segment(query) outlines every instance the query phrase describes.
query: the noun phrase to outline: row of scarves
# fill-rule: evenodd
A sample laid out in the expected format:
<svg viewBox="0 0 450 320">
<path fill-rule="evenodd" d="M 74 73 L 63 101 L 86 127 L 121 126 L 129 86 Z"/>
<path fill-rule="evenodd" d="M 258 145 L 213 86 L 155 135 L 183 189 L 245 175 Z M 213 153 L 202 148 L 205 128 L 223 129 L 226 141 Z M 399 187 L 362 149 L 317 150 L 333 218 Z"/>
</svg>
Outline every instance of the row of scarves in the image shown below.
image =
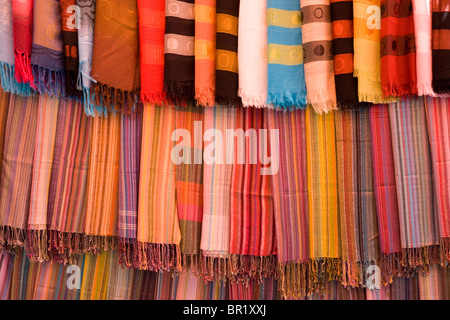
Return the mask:
<svg viewBox="0 0 450 320">
<path fill-rule="evenodd" d="M 88 115 L 107 114 L 107 111 L 133 111 L 139 102 L 190 106 L 237 105 L 293 110 L 311 105 L 317 113 L 321 113 L 340 108 L 359 108 L 362 103 L 390 103 L 403 96 L 426 95 L 432 96 L 450 94 L 450 0 L 444 0 L 211 0 L 1 0 L 0 57 L 2 85 L 5 91 L 27 95 L 34 92 L 82 100 Z"/>
<path fill-rule="evenodd" d="M 438 264 L 447 269 L 450 258 L 450 195 L 449 181 L 450 133 L 450 102 L 448 98 L 412 98 L 387 105 L 375 105 L 355 111 L 336 111 L 319 116 L 312 108 L 290 112 L 252 108 L 213 108 L 140 105 L 136 112 L 112 115 L 108 117 L 87 117 L 78 101 L 42 95 L 27 97 L 2 92 L 0 96 L 1 169 L 0 176 L 0 246 L 4 252 L 24 246 L 31 260 L 70 263 L 81 253 L 97 254 L 110 249 L 117 249 L 119 263 L 130 268 L 154 271 L 189 270 L 208 281 L 230 279 L 241 281 L 278 277 L 280 289 L 286 296 L 300 296 L 322 289 L 327 281 L 337 281 L 346 286 L 359 287 L 365 285 L 367 268 L 374 264 L 380 267 L 383 285 L 387 285 L 396 277 L 428 272 L 431 264 Z M 268 168 L 276 169 L 266 176 L 261 173 Z M 279 139 L 271 139 L 274 131 Z M 225 134 L 230 129 L 235 135 Z"/>
<path fill-rule="evenodd" d="M 23 250 L 19 250 L 14 254 L 0 254 L 0 300 L 274 300 L 279 299 L 324 300 L 450 300 L 450 269 L 441 269 L 435 265 L 431 266 L 428 274 L 420 274 L 414 277 L 397 277 L 389 286 L 378 289 L 345 287 L 335 280 L 327 282 L 323 291 L 306 296 L 296 297 L 291 296 L 283 297 L 277 287 L 277 280 L 273 278 L 266 278 L 261 282 L 252 280 L 247 283 L 230 281 L 224 282 L 218 281 L 204 282 L 189 271 L 176 273 L 144 271 L 120 267 L 117 263 L 117 251 L 111 250 L 96 256 L 88 254 L 81 255 L 76 263 L 70 266 L 45 262 L 41 263 L 29 260 Z"/>
</svg>

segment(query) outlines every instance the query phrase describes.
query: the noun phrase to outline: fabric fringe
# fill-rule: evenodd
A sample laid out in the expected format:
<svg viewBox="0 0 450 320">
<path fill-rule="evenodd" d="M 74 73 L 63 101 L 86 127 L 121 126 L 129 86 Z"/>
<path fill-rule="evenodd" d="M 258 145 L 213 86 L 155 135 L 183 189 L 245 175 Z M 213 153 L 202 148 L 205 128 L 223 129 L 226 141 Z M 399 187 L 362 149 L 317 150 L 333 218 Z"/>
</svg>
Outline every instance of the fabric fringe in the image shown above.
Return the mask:
<svg viewBox="0 0 450 320">
<path fill-rule="evenodd" d="M 164 91 L 166 94 L 166 98 L 169 103 L 177 105 L 186 106 L 195 105 L 195 101 L 194 97 L 195 87 L 193 83 L 186 84 L 178 82 L 173 81 L 171 82 L 164 82 Z"/>
<path fill-rule="evenodd" d="M 9 226 L 0 226 L 0 251 L 12 252 L 16 246 L 25 247 L 27 235 L 25 230 Z"/>
<path fill-rule="evenodd" d="M 359 102 L 367 102 L 375 104 L 377 104 L 392 103 L 397 101 L 397 97 L 383 97 L 383 96 L 376 93 L 363 93 L 359 91 L 358 96 Z"/>
<path fill-rule="evenodd" d="M 417 94 L 417 83 L 415 82 L 407 82 L 409 83 L 399 84 L 393 84 L 383 85 L 382 88 L 383 93 L 385 97 L 394 96 L 400 97 L 402 96 L 413 95 Z"/>
<path fill-rule="evenodd" d="M 228 276 L 230 273 L 229 269 L 230 265 L 228 261 L 230 256 L 215 256 L 205 255 L 205 252 L 202 252 L 201 261 L 201 265 L 202 275 L 206 284 L 207 281 L 212 281 L 217 280 L 222 281 L 226 281 Z"/>
<path fill-rule="evenodd" d="M 328 281 L 341 281 L 342 277 L 342 262 L 341 258 L 319 258 L 311 261 L 311 291 L 321 293 L 319 292 L 324 292 L 326 288 L 325 283 Z"/>
<path fill-rule="evenodd" d="M 381 73 L 375 72 L 373 72 L 369 70 L 361 70 L 357 68 L 354 67 L 353 76 L 359 78 L 364 78 L 374 82 L 381 82 Z"/>
<path fill-rule="evenodd" d="M 428 273 L 430 264 L 439 264 L 441 261 L 441 257 L 440 246 L 429 246 L 417 248 L 402 248 L 402 258 L 401 262 L 403 267 L 416 269 L 421 272 Z"/>
<path fill-rule="evenodd" d="M 32 87 L 35 89 L 34 86 L 34 81 L 31 63 L 30 61 L 31 61 L 30 55 L 25 52 L 20 52 L 16 50 L 14 50 L 15 62 L 15 76 L 16 80 L 20 83 L 27 83 Z"/>
<path fill-rule="evenodd" d="M 361 287 L 366 287 L 366 279 L 367 271 L 368 267 L 372 265 L 379 266 L 379 261 L 372 260 L 364 261 L 352 261 L 346 260 L 348 261 L 342 261 L 342 276 L 341 285 L 347 288 L 348 287 L 352 288 Z"/>
<path fill-rule="evenodd" d="M 138 241 L 137 244 L 137 260 L 135 263 L 136 268 L 141 270 L 158 271 L 181 271 L 181 254 L 180 249 L 178 244 L 145 243 Z"/>
<path fill-rule="evenodd" d="M 383 253 L 381 255 L 381 280 L 383 285 L 386 286 L 392 284 L 394 277 L 401 277 L 407 275 L 409 276 L 409 270 L 402 266 L 402 252 L 396 252 L 387 254 Z"/>
<path fill-rule="evenodd" d="M 84 253 L 89 253 L 95 255 L 101 253 L 101 251 L 113 250 L 117 250 L 118 246 L 118 242 L 117 237 L 112 236 L 108 236 L 90 235 L 83 234 L 81 239 Z"/>
<path fill-rule="evenodd" d="M 33 65 L 32 69 L 34 80 L 34 86 L 37 92 L 41 94 L 48 94 L 49 96 L 64 97 L 66 96 L 65 87 L 65 71 L 52 70 L 44 68 L 38 65 Z"/>
<path fill-rule="evenodd" d="M 135 90 L 127 91 L 114 88 L 107 85 L 97 82 L 92 84 L 90 89 L 92 94 L 94 98 L 95 107 L 96 111 L 99 115 L 107 115 L 107 110 L 113 113 L 118 112 L 126 113 L 130 113 L 134 110 L 136 105 L 139 101 L 139 90 Z"/>
<path fill-rule="evenodd" d="M 432 87 L 435 93 L 438 94 L 450 94 L 450 79 L 443 79 L 441 80 L 433 79 L 432 83 Z"/>
<path fill-rule="evenodd" d="M 118 240 L 119 260 L 119 264 L 122 265 L 126 266 L 128 268 L 133 267 L 138 268 L 137 264 L 138 260 L 138 243 L 136 239 L 132 239 L 119 237 Z"/>
<path fill-rule="evenodd" d="M 48 236 L 47 238 L 48 233 L 46 229 L 41 229 L 33 228 L 28 231 L 28 235 L 26 243 L 27 253 L 28 258 L 32 261 L 36 261 L 41 262 L 51 260 L 49 259 L 48 240 Z"/>
<path fill-rule="evenodd" d="M 243 107 L 247 107 L 262 108 L 269 107 L 269 105 L 267 105 L 267 94 L 263 93 L 255 93 L 250 91 L 246 89 L 239 89 L 238 92 L 238 96 L 242 98 L 241 99 Z"/>
<path fill-rule="evenodd" d="M 431 82 L 427 82 L 425 83 L 418 83 L 417 86 L 417 91 L 419 96 L 420 96 L 429 95 L 427 96 L 435 97 L 436 95 L 432 87 L 432 83 Z"/>
<path fill-rule="evenodd" d="M 141 88 L 141 101 L 145 103 L 148 103 L 156 105 L 161 105 L 165 103 L 166 103 L 166 97 L 165 92 L 154 91 L 148 90 L 142 90 Z"/>
<path fill-rule="evenodd" d="M 308 294 L 312 293 L 313 287 L 311 281 L 311 261 L 305 261 L 301 262 L 278 263 L 278 290 L 281 296 L 281 299 L 302 299 Z"/>
<path fill-rule="evenodd" d="M 346 101 L 337 101 L 337 109 L 342 110 L 356 111 L 359 110 L 364 107 L 369 107 L 369 104 L 368 104 L 364 102 L 360 102 L 356 100 L 348 100 Z"/>
<path fill-rule="evenodd" d="M 267 95 L 267 101 L 269 101 L 273 104 L 275 109 L 282 109 L 291 111 L 299 109 L 305 109 L 307 105 L 306 101 L 307 91 L 299 93 L 292 93 L 268 92 Z"/>
<path fill-rule="evenodd" d="M 212 88 L 195 88 L 195 98 L 197 101 L 197 106 L 211 107 L 214 106 L 215 102 L 215 90 Z"/>
<path fill-rule="evenodd" d="M 201 256 L 200 254 L 186 254 L 182 253 L 181 256 L 181 271 L 185 271 L 189 270 L 195 275 L 199 278 L 202 277 Z"/>
<path fill-rule="evenodd" d="M 276 255 L 264 256 L 244 255 L 232 254 L 228 260 L 229 264 L 230 264 L 228 268 L 229 272 L 228 278 L 238 282 L 246 282 L 250 279 L 254 279 L 261 282 L 263 278 L 275 277 L 277 270 L 277 259 Z"/>
<path fill-rule="evenodd" d="M 15 75 L 15 66 L 7 63 L 0 61 L 0 73 L 1 85 L 4 91 L 24 96 L 29 96 L 34 93 L 29 83 L 20 83 L 16 80 Z"/>
<path fill-rule="evenodd" d="M 227 107 L 240 107 L 242 106 L 242 102 L 240 98 L 238 97 L 222 97 L 216 96 L 216 104 Z"/>
<path fill-rule="evenodd" d="M 81 102 L 82 93 L 83 95 L 82 90 L 81 91 L 78 87 L 78 79 L 79 73 L 75 71 L 69 70 L 65 70 L 65 76 L 64 74 L 65 82 L 65 90 L 66 96 Z"/>
<path fill-rule="evenodd" d="M 450 238 L 446 237 L 448 238 L 441 238 L 440 243 L 440 250 L 441 266 L 443 266 L 444 267 L 449 265 L 450 263 Z"/>
</svg>

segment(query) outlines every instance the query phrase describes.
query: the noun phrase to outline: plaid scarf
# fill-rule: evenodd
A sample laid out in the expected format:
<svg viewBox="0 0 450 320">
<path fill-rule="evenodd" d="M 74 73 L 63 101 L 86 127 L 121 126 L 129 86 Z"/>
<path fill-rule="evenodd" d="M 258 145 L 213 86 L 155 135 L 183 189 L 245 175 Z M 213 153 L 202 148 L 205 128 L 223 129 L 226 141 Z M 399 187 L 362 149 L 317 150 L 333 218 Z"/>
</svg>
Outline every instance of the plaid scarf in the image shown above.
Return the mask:
<svg viewBox="0 0 450 320">
<path fill-rule="evenodd" d="M 163 91 L 164 81 L 164 44 L 165 22 L 165 0 L 150 1 L 139 0 L 137 1 L 139 16 L 139 31 L 141 80 L 141 101 L 150 103 L 161 104 L 165 99 L 165 95 Z"/>
<path fill-rule="evenodd" d="M 138 99 L 138 91 L 140 83 L 139 60 L 139 52 L 138 17 L 137 4 L 135 0 L 96 0 L 96 13 L 94 37 L 94 46 L 92 58 L 92 78 L 96 81 L 91 89 L 91 93 L 95 95 L 95 104 L 99 108 L 100 112 L 106 115 L 106 110 L 113 110 L 127 112 L 133 110 Z"/>
<path fill-rule="evenodd" d="M 44 94 L 62 96 L 66 96 L 65 88 L 63 56 L 63 47 L 60 9 L 58 0 L 34 0 L 34 6 L 33 29 L 33 38 L 31 60 L 32 69 L 34 81 L 33 85 L 40 94 Z"/>
<path fill-rule="evenodd" d="M 239 85 L 238 94 L 241 98 L 244 107 L 265 107 L 267 98 L 267 33 L 266 10 L 266 1 L 256 0 L 240 0 L 239 18 L 238 41 L 238 53 Z"/>
<path fill-rule="evenodd" d="M 306 103 L 305 71 L 303 65 L 302 28 L 302 18 L 300 10 L 300 2 L 295 0 L 267 0 L 267 41 L 268 45 L 267 49 L 268 59 L 268 83 L 267 104 L 273 104 L 276 108 L 287 109 L 305 108 Z"/>
<path fill-rule="evenodd" d="M 197 105 L 208 106 L 213 106 L 215 101 L 215 81 L 216 59 L 216 0 L 195 0 L 195 98 L 197 101 Z"/>
<path fill-rule="evenodd" d="M 224 105 L 240 105 L 240 100 L 238 96 L 238 41 L 239 19 L 239 12 L 240 0 L 217 0 L 216 18 L 217 22 L 216 37 L 216 81 L 215 85 L 216 97 L 216 103 Z"/>
<path fill-rule="evenodd" d="M 381 65 L 381 83 L 384 96 L 396 96 L 413 95 L 417 93 L 416 66 L 416 55 L 412 0 L 406 0 L 402 1 L 394 0 L 381 0 Z"/>
<path fill-rule="evenodd" d="M 319 113 L 326 112 L 337 109 L 336 94 L 335 87 L 333 54 L 331 50 L 332 44 L 332 31 L 330 11 L 330 0 L 302 0 L 301 5 L 303 17 L 303 29 L 302 36 L 304 52 L 306 85 L 308 103 L 311 104 L 315 111 Z"/>
<path fill-rule="evenodd" d="M 171 103 L 179 105 L 194 104 L 195 80 L 195 48 L 194 44 L 195 32 L 194 5 L 194 0 L 167 0 L 165 12 L 165 27 L 164 58 L 164 91 L 166 92 L 167 98 Z"/>
<path fill-rule="evenodd" d="M 32 87 L 34 84 L 34 80 L 31 65 L 31 58 L 33 34 L 33 12 L 34 0 L 13 0 L 12 2 L 14 45 L 15 67 L 15 77 L 18 83 L 29 83 Z"/>
<path fill-rule="evenodd" d="M 338 106 L 343 109 L 350 108 L 358 108 L 358 83 L 357 78 L 353 76 L 353 55 L 354 51 L 353 38 L 353 4 L 352 0 L 330 0 L 330 12 L 332 24 L 332 29 L 334 64 L 334 69 L 336 93 L 336 97 Z"/>
<path fill-rule="evenodd" d="M 434 92 L 438 94 L 450 94 L 450 41 L 449 37 L 450 23 L 450 0 L 432 0 L 432 55 L 433 75 L 432 84 Z"/>
</svg>

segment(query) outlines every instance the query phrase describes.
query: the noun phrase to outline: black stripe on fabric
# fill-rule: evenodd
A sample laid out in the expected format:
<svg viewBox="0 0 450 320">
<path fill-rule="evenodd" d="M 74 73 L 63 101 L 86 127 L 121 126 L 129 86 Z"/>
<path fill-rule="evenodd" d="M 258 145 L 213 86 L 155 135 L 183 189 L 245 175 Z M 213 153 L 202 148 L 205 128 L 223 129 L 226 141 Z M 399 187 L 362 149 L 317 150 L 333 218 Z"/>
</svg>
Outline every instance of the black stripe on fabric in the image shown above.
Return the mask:
<svg viewBox="0 0 450 320">
<path fill-rule="evenodd" d="M 237 95 L 238 91 L 238 74 L 233 72 L 221 70 L 216 70 L 216 99 L 217 103 L 226 105 L 230 106 L 236 106 L 240 105 L 240 99 Z"/>
<path fill-rule="evenodd" d="M 219 14 L 228 14 L 233 16 L 238 17 L 239 13 L 239 10 L 240 0 L 217 0 L 216 7 L 216 13 Z"/>
<path fill-rule="evenodd" d="M 172 81 L 172 80 L 179 81 L 193 81 L 195 76 L 195 56 L 184 56 L 173 54 L 165 54 L 164 72 L 164 76 L 165 80 Z"/>
<path fill-rule="evenodd" d="M 194 37 L 195 35 L 195 20 L 188 20 L 175 17 L 166 17 L 165 20 L 165 34 L 176 34 L 186 36 L 190 36 Z"/>
<path fill-rule="evenodd" d="M 195 0 L 179 0 L 177 1 L 188 3 L 194 4 L 195 2 Z"/>
<path fill-rule="evenodd" d="M 346 20 L 353 20 L 353 2 L 351 1 L 342 1 L 340 2 L 335 2 L 330 4 L 331 17 L 331 21 Z"/>
<path fill-rule="evenodd" d="M 332 43 L 332 51 L 333 55 L 345 54 L 352 53 L 354 52 L 353 45 L 353 38 L 337 38 L 339 39 L 334 39 Z"/>
<path fill-rule="evenodd" d="M 343 74 L 335 75 L 336 96 L 337 100 L 341 107 L 357 107 L 358 99 L 358 93 L 357 86 L 358 88 L 357 78 L 353 76 L 352 72 L 347 74 Z"/>
<path fill-rule="evenodd" d="M 433 12 L 432 15 L 432 29 L 436 30 L 443 29 L 450 29 L 450 12 Z"/>
<path fill-rule="evenodd" d="M 238 48 L 238 37 L 234 35 L 223 33 L 217 33 L 216 36 L 216 49 L 228 50 L 230 51 L 237 52 Z"/>
</svg>

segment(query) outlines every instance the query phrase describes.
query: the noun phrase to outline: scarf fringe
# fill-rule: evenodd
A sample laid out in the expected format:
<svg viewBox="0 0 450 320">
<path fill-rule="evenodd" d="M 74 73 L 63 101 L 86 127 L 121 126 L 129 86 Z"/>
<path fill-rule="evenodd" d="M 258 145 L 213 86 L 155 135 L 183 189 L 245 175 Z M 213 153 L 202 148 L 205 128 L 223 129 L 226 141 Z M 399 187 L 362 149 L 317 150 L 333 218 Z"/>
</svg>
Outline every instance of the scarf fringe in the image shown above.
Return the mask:
<svg viewBox="0 0 450 320">
<path fill-rule="evenodd" d="M 240 88 L 238 91 L 238 95 L 241 99 L 243 108 L 244 107 L 265 108 L 272 108 L 274 107 L 269 104 L 267 104 L 267 94 L 265 93 L 259 93 L 261 92 L 256 93 L 249 90 L 248 89 Z"/>
<path fill-rule="evenodd" d="M 277 272 L 277 259 L 276 255 L 264 256 L 245 255 L 231 254 L 229 260 L 228 259 L 229 265 L 228 269 L 229 271 L 229 278 L 234 281 L 241 282 L 246 282 L 250 279 L 256 279 L 260 282 L 265 278 L 274 277 Z"/>
<path fill-rule="evenodd" d="M 392 103 L 397 101 L 397 97 L 384 97 L 381 95 L 375 93 L 369 92 L 364 93 L 360 92 L 358 92 L 358 96 L 359 102 L 367 102 L 375 104 L 377 104 Z"/>
<path fill-rule="evenodd" d="M 267 104 L 273 104 L 275 109 L 282 109 L 291 111 L 299 109 L 305 109 L 307 105 L 306 100 L 307 93 L 306 92 L 294 93 L 270 92 L 267 93 Z"/>
<path fill-rule="evenodd" d="M 450 237 L 445 237 L 447 238 L 441 238 L 440 243 L 440 250 L 441 266 L 445 267 L 446 266 L 450 264 Z"/>
<path fill-rule="evenodd" d="M 139 90 L 134 90 L 128 91 L 119 89 L 97 82 L 92 85 L 90 89 L 91 93 L 94 98 L 95 108 L 99 115 L 107 115 L 107 110 L 113 113 L 118 112 L 126 113 L 130 113 L 134 110 L 136 105 L 139 100 Z"/>
<path fill-rule="evenodd" d="M 64 71 L 54 70 L 47 69 L 38 65 L 33 65 L 32 70 L 34 78 L 34 86 L 40 94 L 48 94 L 49 96 L 53 96 L 62 97 L 66 96 L 65 89 L 65 75 Z"/>
<path fill-rule="evenodd" d="M 417 83 L 417 91 L 419 96 L 422 96 L 427 95 L 432 97 L 436 97 L 436 95 L 434 91 L 433 92 L 432 83 L 430 82 L 424 82 L 422 83 Z"/>
<path fill-rule="evenodd" d="M 370 105 L 365 105 L 365 103 L 364 102 L 360 102 L 357 100 L 348 100 L 344 101 L 337 101 L 337 107 L 339 110 L 343 110 L 356 111 L 361 109 L 362 108 L 367 106 L 368 107 Z"/>
<path fill-rule="evenodd" d="M 33 94 L 33 91 L 28 83 L 20 83 L 16 80 L 15 75 L 15 66 L 7 63 L 0 61 L 0 71 L 1 85 L 4 91 L 24 96 L 29 96 Z"/>
<path fill-rule="evenodd" d="M 433 79 L 432 83 L 432 87 L 435 93 L 438 94 L 450 94 L 450 79 Z"/>
<path fill-rule="evenodd" d="M 48 246 L 48 239 L 47 235 L 48 233 L 44 225 L 44 229 L 39 229 L 39 226 L 32 226 L 30 230 L 28 230 L 28 235 L 26 243 L 27 253 L 28 258 L 32 261 L 36 261 L 41 262 L 50 260 Z"/>
<path fill-rule="evenodd" d="M 341 258 L 320 258 L 318 259 L 313 259 L 311 262 L 311 291 L 320 293 L 325 291 L 327 281 L 341 281 L 342 277 L 342 262 Z"/>
<path fill-rule="evenodd" d="M 362 70 L 354 67 L 353 76 L 359 78 L 364 78 L 374 82 L 381 82 L 381 74 L 378 72 L 374 72 L 370 70 Z"/>
<path fill-rule="evenodd" d="M 242 106 L 242 102 L 240 98 L 238 96 L 234 97 L 225 97 L 217 96 L 216 94 L 216 104 L 222 106 L 234 108 L 235 107 L 240 107 Z"/>
<path fill-rule="evenodd" d="M 35 89 L 34 85 L 34 81 L 33 72 L 32 70 L 30 54 L 27 53 L 14 50 L 15 62 L 15 77 L 18 83 L 27 83 L 32 87 Z"/>
<path fill-rule="evenodd" d="M 441 258 L 440 246 L 437 245 L 433 246 L 429 246 L 417 248 L 402 248 L 402 257 L 401 264 L 406 268 L 410 269 L 414 269 L 420 272 L 428 273 L 430 264 L 440 264 Z"/>
<path fill-rule="evenodd" d="M 122 265 L 126 266 L 128 268 L 133 267 L 138 268 L 137 264 L 138 260 L 138 243 L 136 239 L 134 239 L 119 237 L 118 240 L 119 260 L 119 264 Z"/>
<path fill-rule="evenodd" d="M 164 84 L 164 91 L 166 94 L 166 98 L 168 102 L 172 104 L 186 106 L 191 105 L 195 105 L 195 99 L 194 97 L 195 87 L 193 83 L 181 83 L 173 81 L 165 81 Z"/>
<path fill-rule="evenodd" d="M 327 89 L 324 89 L 320 90 L 315 90 L 314 93 L 310 91 L 308 91 L 308 103 L 312 106 L 316 113 L 321 114 L 327 113 L 331 111 L 338 110 L 336 100 L 328 100 L 327 93 Z"/>
<path fill-rule="evenodd" d="M 215 102 L 215 89 L 211 88 L 195 88 L 195 98 L 197 101 L 197 106 L 211 107 L 214 106 Z"/>
<path fill-rule="evenodd" d="M 278 263 L 278 290 L 280 293 L 282 299 L 302 299 L 308 294 L 312 293 L 311 272 L 311 261 L 304 261 L 300 262 Z"/>
<path fill-rule="evenodd" d="M 145 103 L 148 103 L 157 105 L 161 105 L 165 103 L 166 103 L 166 97 L 165 92 L 161 91 L 143 90 L 141 88 L 141 101 Z"/>
<path fill-rule="evenodd" d="M 92 254 L 97 255 L 102 251 L 113 250 L 117 250 L 118 246 L 118 242 L 117 237 L 112 236 L 108 236 L 90 235 L 82 234 L 82 245 L 84 249 L 83 252 Z"/>
<path fill-rule="evenodd" d="M 417 83 L 415 82 L 407 82 L 409 83 L 399 84 L 392 84 L 382 85 L 382 90 L 385 97 L 394 96 L 401 97 L 399 96 L 416 95 L 417 93 Z"/>
<path fill-rule="evenodd" d="M 203 277 L 202 276 L 202 271 L 200 254 L 188 254 L 182 253 L 181 256 L 181 270 L 184 271 L 190 270 L 190 271 L 199 278 Z"/>
<path fill-rule="evenodd" d="M 78 78 L 79 72 L 78 72 L 71 70 L 65 70 L 65 76 L 64 74 L 65 82 L 65 88 L 66 96 L 76 100 L 79 101 L 81 100 L 82 92 L 83 91 L 78 88 Z"/>
<path fill-rule="evenodd" d="M 220 281 L 226 281 L 229 274 L 230 274 L 229 265 L 230 267 L 229 260 L 229 255 L 224 256 L 216 255 L 208 255 L 204 252 L 202 252 L 201 261 L 201 266 L 202 274 L 205 283 L 209 281 L 219 280 Z"/>
<path fill-rule="evenodd" d="M 392 284 L 394 278 L 403 276 L 408 275 L 409 277 L 409 270 L 402 266 L 402 252 L 397 252 L 388 254 L 382 253 L 381 256 L 381 280 L 383 285 L 386 286 Z"/>
<path fill-rule="evenodd" d="M 348 288 L 365 287 L 366 285 L 366 278 L 367 270 L 369 266 L 374 265 L 379 266 L 379 261 L 374 260 L 360 261 L 353 261 L 347 260 L 342 262 L 342 278 L 341 283 L 345 288 L 350 287 Z"/>
<path fill-rule="evenodd" d="M 138 241 L 137 244 L 137 260 L 135 263 L 136 268 L 141 270 L 158 271 L 182 271 L 181 260 L 181 254 L 180 249 L 178 244 L 170 244 L 150 243 L 146 243 Z"/>
<path fill-rule="evenodd" d="M 18 246 L 25 247 L 26 243 L 27 233 L 26 235 L 26 230 L 13 227 L 9 226 L 0 226 L 0 250 L 8 252 L 12 252 L 14 248 Z"/>
</svg>

